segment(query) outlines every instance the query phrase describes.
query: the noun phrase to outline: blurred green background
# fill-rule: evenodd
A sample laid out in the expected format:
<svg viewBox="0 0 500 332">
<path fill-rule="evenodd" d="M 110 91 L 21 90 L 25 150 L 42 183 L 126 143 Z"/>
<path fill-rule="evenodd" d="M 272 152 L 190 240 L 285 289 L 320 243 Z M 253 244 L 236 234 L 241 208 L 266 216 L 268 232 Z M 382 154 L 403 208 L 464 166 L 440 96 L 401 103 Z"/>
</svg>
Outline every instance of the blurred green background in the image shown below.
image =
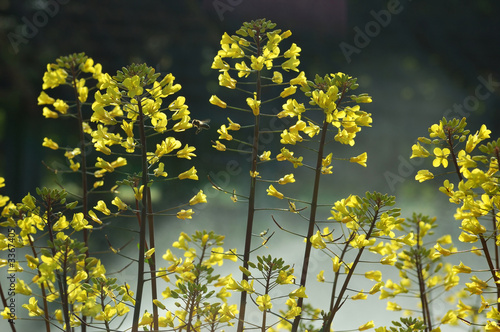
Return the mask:
<svg viewBox="0 0 500 332">
<path fill-rule="evenodd" d="M 195 165 L 199 168 L 200 182 L 182 182 L 175 192 L 158 193 L 158 202 L 181 200 L 179 189 L 189 198 L 201 188 L 207 192 L 211 204 L 197 208 L 195 218 L 187 223 L 170 223 L 165 231 L 166 243 L 173 241 L 180 230 L 211 229 L 230 236 L 228 245 L 242 249 L 243 225 L 245 219 L 245 205 L 234 206 L 228 197 L 214 191 L 206 179 L 208 174 L 230 188 L 245 191 L 249 166 L 245 164 L 245 155 L 218 152 L 211 147 L 211 140 L 217 139 L 216 129 L 229 117 L 238 116 L 207 103 L 209 96 L 216 94 L 228 103 L 242 97 L 218 86 L 218 73 L 210 68 L 214 56 L 217 52 L 221 35 L 225 32 L 232 34 L 245 21 L 264 17 L 277 23 L 279 28 L 292 31 L 292 41 L 302 48 L 300 69 L 310 76 L 340 71 L 359 78 L 360 91 L 370 94 L 375 102 L 363 106 L 373 117 L 373 127 L 362 129 L 353 148 L 335 147 L 338 157 L 349 157 L 368 151 L 368 168 L 341 162 L 334 163 L 334 174 L 324 180 L 324 203 L 331 203 L 352 193 L 359 194 L 374 190 L 397 196 L 397 205 L 403 207 L 405 216 L 418 211 L 442 217 L 448 224 L 452 219 L 447 201 L 434 189 L 440 180 L 428 186 L 420 185 L 413 180 L 417 170 L 415 160 L 410 161 L 411 147 L 417 137 L 426 135 L 428 127 L 443 117 L 461 117 L 460 108 L 469 114 L 469 128 L 474 132 L 484 122 L 497 138 L 500 128 L 500 32 L 500 2 L 491 0 L 463 1 L 439 1 L 273 0 L 134 1 L 124 0 L 95 1 L 59 0 L 0 0 L 0 175 L 7 180 L 2 192 L 16 202 L 39 185 L 54 185 L 54 178 L 40 162 L 57 163 L 59 154 L 40 145 L 46 135 L 63 144 L 74 145 L 73 129 L 57 120 L 43 118 L 37 102 L 46 65 L 60 56 L 82 51 L 103 65 L 103 71 L 113 74 L 126 64 L 145 62 L 163 74 L 171 72 L 183 87 L 179 94 L 185 96 L 193 119 L 211 119 L 212 128 L 197 135 L 192 132 L 183 134 L 182 139 L 197 147 Z M 287 250 L 287 241 L 277 236 L 275 249 L 285 256 L 295 256 Z M 256 233 L 275 226 L 267 217 L 258 220 Z M 241 172 L 233 176 L 225 176 L 222 171 L 235 163 L 241 167 Z M 308 183 L 301 183 L 301 191 L 289 194 L 308 197 Z M 455 227 L 445 226 L 445 232 L 459 232 Z M 271 106 L 278 111 L 282 105 L 279 101 Z M 291 226 L 301 229 L 297 221 L 292 221 Z M 275 201 L 264 200 L 262 204 L 273 205 Z M 278 138 L 268 144 L 278 145 Z"/>
</svg>

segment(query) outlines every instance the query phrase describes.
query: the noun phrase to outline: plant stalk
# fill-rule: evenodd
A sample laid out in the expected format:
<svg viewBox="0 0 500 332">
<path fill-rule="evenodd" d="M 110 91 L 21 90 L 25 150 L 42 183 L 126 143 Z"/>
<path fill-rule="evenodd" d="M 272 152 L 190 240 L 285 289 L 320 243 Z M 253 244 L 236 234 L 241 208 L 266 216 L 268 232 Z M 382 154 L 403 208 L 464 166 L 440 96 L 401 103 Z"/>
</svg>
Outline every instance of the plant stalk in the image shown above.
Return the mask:
<svg viewBox="0 0 500 332">
<path fill-rule="evenodd" d="M 144 115 L 141 103 L 138 103 L 138 113 L 141 148 L 142 170 L 142 179 L 141 181 L 144 186 L 142 198 L 141 217 L 139 236 L 139 248 L 138 267 L 137 278 L 136 301 L 134 309 L 132 327 L 132 332 L 138 332 L 138 326 L 140 317 L 141 305 L 143 295 L 144 281 L 145 245 L 146 247 L 146 226 L 148 199 L 146 187 L 148 186 L 148 180 L 147 150 Z"/>
<path fill-rule="evenodd" d="M 249 267 L 248 262 L 250 258 L 252 234 L 255 208 L 256 176 L 252 176 L 250 178 L 250 189 L 248 205 L 247 222 L 243 260 L 243 266 L 246 270 Z M 260 119 L 260 114 L 255 117 L 252 151 L 252 159 L 251 174 L 256 175 L 257 167 L 258 151 L 260 127 L 259 125 Z M 242 332 L 244 328 L 244 323 L 246 311 L 246 305 L 247 291 L 240 292 L 241 293 L 237 331 Z M 256 100 L 261 100 L 261 72 L 257 70 L 256 89 Z M 257 56 L 260 55 L 262 51 L 260 43 L 260 33 L 258 30 L 256 34 Z M 248 281 L 249 277 L 244 273 L 242 275 L 242 280 Z"/>
</svg>

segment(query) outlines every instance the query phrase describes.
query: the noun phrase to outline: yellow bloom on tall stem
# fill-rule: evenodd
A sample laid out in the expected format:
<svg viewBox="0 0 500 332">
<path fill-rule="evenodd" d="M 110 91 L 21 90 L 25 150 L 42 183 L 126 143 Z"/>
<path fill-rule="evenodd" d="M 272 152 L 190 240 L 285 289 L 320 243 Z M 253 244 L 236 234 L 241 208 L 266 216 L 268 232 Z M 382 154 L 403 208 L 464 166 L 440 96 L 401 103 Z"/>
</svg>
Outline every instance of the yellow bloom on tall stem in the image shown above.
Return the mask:
<svg viewBox="0 0 500 332">
<path fill-rule="evenodd" d="M 227 106 L 227 104 L 216 96 L 217 95 L 212 95 L 210 98 L 209 102 L 214 105 L 218 106 L 222 108 L 226 108 Z"/>
<path fill-rule="evenodd" d="M 247 98 L 246 101 L 248 105 L 252 110 L 252 111 L 255 116 L 259 115 L 260 111 L 260 106 L 261 102 L 260 100 L 256 100 L 254 95 L 254 98 Z"/>
<path fill-rule="evenodd" d="M 273 196 L 279 198 L 279 199 L 283 199 L 284 197 L 284 195 L 275 189 L 273 185 L 270 185 L 268 189 L 266 190 L 269 196 Z"/>
<path fill-rule="evenodd" d="M 178 178 L 182 180 L 185 179 L 187 179 L 198 180 L 197 171 L 194 166 L 192 168 L 187 171 L 183 172 L 184 173 L 179 174 Z"/>
</svg>

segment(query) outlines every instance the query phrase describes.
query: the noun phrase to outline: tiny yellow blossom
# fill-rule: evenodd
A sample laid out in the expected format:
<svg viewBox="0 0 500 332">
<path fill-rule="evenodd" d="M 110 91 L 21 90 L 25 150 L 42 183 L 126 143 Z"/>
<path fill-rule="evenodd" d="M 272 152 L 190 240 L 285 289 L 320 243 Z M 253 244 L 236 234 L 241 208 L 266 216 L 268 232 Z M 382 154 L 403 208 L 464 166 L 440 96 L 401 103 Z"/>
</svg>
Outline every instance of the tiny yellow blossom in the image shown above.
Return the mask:
<svg viewBox="0 0 500 332">
<path fill-rule="evenodd" d="M 268 293 L 264 295 L 259 296 L 256 298 L 256 302 L 258 306 L 259 310 L 263 311 L 268 310 L 270 310 L 272 307 L 271 299 Z"/>
<path fill-rule="evenodd" d="M 272 81 L 273 82 L 277 84 L 281 84 L 283 81 L 283 77 L 281 73 L 277 71 L 276 70 L 273 74 Z"/>
<path fill-rule="evenodd" d="M 434 177 L 434 176 L 430 171 L 426 170 L 419 170 L 416 176 L 415 175 L 415 180 L 418 180 L 419 182 L 423 182 L 427 180 L 433 179 Z"/>
<path fill-rule="evenodd" d="M 364 324 L 357 329 L 360 331 L 362 331 L 367 330 L 373 328 L 375 327 L 373 326 L 375 326 L 373 321 L 374 320 L 370 321 Z"/>
<path fill-rule="evenodd" d="M 47 147 L 51 149 L 56 150 L 59 148 L 58 144 L 52 140 L 46 137 L 45 137 L 43 141 L 42 146 Z"/>
<path fill-rule="evenodd" d="M 357 163 L 363 166 L 363 167 L 367 167 L 366 160 L 367 162 L 367 153 L 365 152 L 356 157 L 352 157 L 350 158 L 350 162 L 355 163 Z"/>
<path fill-rule="evenodd" d="M 294 174 L 288 174 L 278 180 L 278 182 L 279 184 L 283 185 L 289 183 L 295 183 Z"/>
<path fill-rule="evenodd" d="M 291 95 L 295 94 L 296 90 L 297 90 L 296 86 L 292 85 L 292 86 L 286 88 L 280 93 L 280 97 L 282 98 L 286 98 Z"/>
<path fill-rule="evenodd" d="M 284 195 L 275 189 L 273 185 L 270 185 L 268 189 L 266 190 L 268 195 L 271 196 L 278 197 L 276 198 L 283 199 L 284 197 Z"/>
<path fill-rule="evenodd" d="M 216 96 L 217 95 L 212 95 L 210 98 L 209 102 L 214 105 L 218 106 L 222 108 L 226 108 L 227 106 L 227 104 Z"/>
<path fill-rule="evenodd" d="M 259 115 L 260 111 L 260 106 L 261 102 L 260 100 L 256 100 L 256 96 L 253 97 L 255 98 L 247 98 L 246 100 L 247 104 L 251 109 L 253 113 L 255 116 Z"/>
<path fill-rule="evenodd" d="M 190 205 L 194 205 L 200 203 L 207 203 L 206 196 L 201 189 L 189 202 Z"/>
<path fill-rule="evenodd" d="M 271 151 L 264 151 L 260 156 L 259 154 L 259 159 L 262 161 L 269 161 L 270 159 Z"/>
<path fill-rule="evenodd" d="M 226 151 L 226 146 L 219 141 L 218 140 L 214 143 L 216 143 L 216 145 L 213 145 L 211 146 L 218 150 L 221 151 Z"/>
<path fill-rule="evenodd" d="M 185 210 L 183 209 L 176 214 L 177 218 L 185 220 L 186 219 L 192 219 L 192 214 L 193 216 L 194 212 L 192 209 Z"/>
<path fill-rule="evenodd" d="M 38 99 L 38 105 L 51 104 L 53 104 L 55 101 L 55 99 L 47 95 L 45 91 L 42 91 L 39 96 Z"/>
<path fill-rule="evenodd" d="M 184 172 L 178 175 L 178 178 L 182 180 L 185 179 L 198 180 L 197 171 L 194 166 L 192 168 L 187 171 Z"/>
<path fill-rule="evenodd" d="M 445 168 L 447 168 L 448 164 L 448 162 L 447 158 L 451 151 L 447 148 L 441 149 L 437 147 L 433 150 L 435 157 L 433 161 L 433 166 L 438 168 L 441 164 Z"/>
</svg>

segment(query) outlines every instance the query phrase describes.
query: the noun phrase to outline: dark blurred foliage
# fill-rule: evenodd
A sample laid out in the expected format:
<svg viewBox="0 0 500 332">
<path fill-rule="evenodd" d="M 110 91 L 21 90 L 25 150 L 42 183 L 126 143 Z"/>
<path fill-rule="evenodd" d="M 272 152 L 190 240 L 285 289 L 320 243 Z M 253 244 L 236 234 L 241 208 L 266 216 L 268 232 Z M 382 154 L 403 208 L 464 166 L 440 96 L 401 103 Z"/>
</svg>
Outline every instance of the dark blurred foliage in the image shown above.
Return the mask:
<svg viewBox="0 0 500 332">
<path fill-rule="evenodd" d="M 209 166 L 208 171 L 223 168 L 228 157 L 214 154 L 210 141 L 216 138 L 215 129 L 229 115 L 207 103 L 211 94 L 220 93 L 216 73 L 210 67 L 223 31 L 233 33 L 243 21 L 264 17 L 278 23 L 279 28 L 292 30 L 294 41 L 302 48 L 301 67 L 307 74 L 343 71 L 363 78 L 363 91 L 374 95 L 374 103 L 365 108 L 374 114 L 374 128 L 367 140 L 374 141 L 374 136 L 386 145 L 397 140 L 425 114 L 428 119 L 419 131 L 424 136 L 427 126 L 439 120 L 447 107 L 463 101 L 465 96 L 473 94 L 480 75 L 500 81 L 499 58 L 500 2 L 492 0 L 460 1 L 401 0 L 397 1 L 326 0 L 231 0 L 141 1 L 119 0 L 98 1 L 56 0 L 0 0 L 0 173 L 7 181 L 6 194 L 16 201 L 40 184 L 47 172 L 39 163 L 54 153 L 40 145 L 44 136 L 63 139 L 72 129 L 59 121 L 43 119 L 37 97 L 41 90 L 42 78 L 47 63 L 54 61 L 57 57 L 75 52 L 84 52 L 103 65 L 103 70 L 112 74 L 126 64 L 145 62 L 163 73 L 172 72 L 183 88 L 179 94 L 186 96 L 193 118 L 212 118 L 213 131 L 197 135 L 185 133 L 186 138 L 198 147 L 199 162 Z M 366 23 L 374 21 L 373 14 L 397 2 L 402 9 L 367 45 L 348 63 L 339 47 L 341 41 L 353 45 L 354 26 L 364 31 Z M 498 137 L 499 129 L 499 90 L 498 86 L 492 96 L 481 103 L 480 112 L 471 117 L 471 122 L 486 123 Z M 23 26 L 42 17 L 40 11 L 52 12 L 31 36 L 15 47 L 11 42 L 13 34 L 21 34 Z M 396 161 L 397 151 L 387 163 L 381 163 L 380 168 Z M 370 171 L 382 182 L 380 173 Z M 405 149 L 410 152 L 411 143 L 405 143 Z M 421 81 L 422 75 L 434 82 Z M 414 69 L 399 75 L 404 68 Z"/>
</svg>

